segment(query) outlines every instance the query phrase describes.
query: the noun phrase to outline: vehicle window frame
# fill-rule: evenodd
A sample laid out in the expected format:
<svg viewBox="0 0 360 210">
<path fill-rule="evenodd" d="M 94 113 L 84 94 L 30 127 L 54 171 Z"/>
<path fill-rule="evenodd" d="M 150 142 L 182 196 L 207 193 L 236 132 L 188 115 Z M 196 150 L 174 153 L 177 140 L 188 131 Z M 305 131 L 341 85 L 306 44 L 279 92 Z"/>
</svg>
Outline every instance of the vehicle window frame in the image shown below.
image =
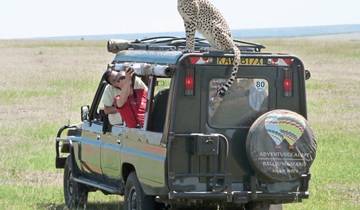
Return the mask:
<svg viewBox="0 0 360 210">
<path fill-rule="evenodd" d="M 95 94 L 91 105 L 89 111 L 89 122 L 92 123 L 99 122 L 103 123 L 99 117 L 100 115 L 98 108 L 101 100 L 101 98 L 104 92 L 105 88 L 108 83 L 105 81 L 103 77 L 102 77 L 99 84 Z"/>
<path fill-rule="evenodd" d="M 153 116 L 154 101 L 155 97 L 159 92 L 163 90 L 168 89 L 170 90 L 173 77 L 165 77 L 153 76 L 154 80 L 155 78 L 155 83 L 153 87 L 152 88 L 148 87 L 151 97 L 149 101 L 150 103 L 149 105 L 150 107 L 148 115 L 148 116 L 150 120 Z M 169 81 L 169 83 L 167 87 L 160 90 L 157 90 L 156 87 L 160 86 L 158 85 L 159 79 L 168 79 Z M 148 125 L 144 125 L 144 130 L 146 131 L 158 133 L 163 133 L 165 129 L 166 120 L 166 116 L 165 117 L 163 132 L 159 132 L 153 131 L 149 129 L 150 125 L 151 122 L 148 119 L 147 124 Z M 166 115 L 167 115 L 167 107 L 165 111 L 164 109 L 165 115 Z M 167 106 L 169 104 L 166 104 L 166 108 Z"/>
</svg>

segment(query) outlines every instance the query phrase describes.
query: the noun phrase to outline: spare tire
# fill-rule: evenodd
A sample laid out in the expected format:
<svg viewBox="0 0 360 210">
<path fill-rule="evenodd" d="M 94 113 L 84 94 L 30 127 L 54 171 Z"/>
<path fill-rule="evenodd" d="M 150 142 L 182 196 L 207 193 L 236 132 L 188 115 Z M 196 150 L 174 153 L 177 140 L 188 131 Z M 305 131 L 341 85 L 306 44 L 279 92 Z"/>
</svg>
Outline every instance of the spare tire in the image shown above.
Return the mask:
<svg viewBox="0 0 360 210">
<path fill-rule="evenodd" d="M 262 115 L 254 122 L 249 131 L 246 142 L 246 148 L 248 157 L 252 166 L 256 173 L 267 179 L 279 181 L 290 181 L 298 179 L 303 174 L 307 174 L 316 154 L 316 142 L 312 131 L 306 119 L 302 116 L 294 112 L 287 110 L 273 110 Z"/>
</svg>

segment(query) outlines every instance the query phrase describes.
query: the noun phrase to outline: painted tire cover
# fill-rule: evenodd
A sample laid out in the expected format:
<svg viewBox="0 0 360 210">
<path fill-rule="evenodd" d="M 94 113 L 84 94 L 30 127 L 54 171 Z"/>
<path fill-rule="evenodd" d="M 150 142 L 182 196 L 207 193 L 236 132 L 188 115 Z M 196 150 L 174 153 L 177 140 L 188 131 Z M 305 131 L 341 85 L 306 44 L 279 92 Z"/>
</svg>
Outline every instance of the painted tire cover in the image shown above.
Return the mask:
<svg viewBox="0 0 360 210">
<path fill-rule="evenodd" d="M 316 142 L 312 131 L 306 119 L 302 116 L 294 112 L 287 110 L 273 110 L 262 115 L 254 122 L 249 131 L 246 142 L 247 155 L 255 171 L 259 174 L 268 179 L 280 181 L 289 181 L 298 179 L 303 174 L 307 173 L 316 155 Z"/>
</svg>

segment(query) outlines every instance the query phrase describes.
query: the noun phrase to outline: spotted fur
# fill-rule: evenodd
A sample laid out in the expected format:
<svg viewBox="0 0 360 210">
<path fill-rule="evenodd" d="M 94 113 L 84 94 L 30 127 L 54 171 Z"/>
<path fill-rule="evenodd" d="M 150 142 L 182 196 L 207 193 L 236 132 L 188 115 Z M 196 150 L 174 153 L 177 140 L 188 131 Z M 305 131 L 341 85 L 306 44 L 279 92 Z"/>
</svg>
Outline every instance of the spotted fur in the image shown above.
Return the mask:
<svg viewBox="0 0 360 210">
<path fill-rule="evenodd" d="M 217 49 L 225 51 L 233 50 L 235 55 L 234 64 L 231 75 L 227 82 L 219 88 L 217 92 L 219 96 L 224 96 L 226 92 L 232 85 L 236 77 L 238 71 L 238 67 L 240 63 L 241 55 L 240 51 L 233 41 L 230 29 L 225 19 L 217 8 L 211 4 L 208 0 L 178 0 L 178 10 L 180 14 L 184 21 L 185 28 L 186 34 L 186 47 L 188 51 L 194 51 L 195 47 L 194 43 L 196 30 L 198 31 L 207 39 L 211 46 Z"/>
</svg>

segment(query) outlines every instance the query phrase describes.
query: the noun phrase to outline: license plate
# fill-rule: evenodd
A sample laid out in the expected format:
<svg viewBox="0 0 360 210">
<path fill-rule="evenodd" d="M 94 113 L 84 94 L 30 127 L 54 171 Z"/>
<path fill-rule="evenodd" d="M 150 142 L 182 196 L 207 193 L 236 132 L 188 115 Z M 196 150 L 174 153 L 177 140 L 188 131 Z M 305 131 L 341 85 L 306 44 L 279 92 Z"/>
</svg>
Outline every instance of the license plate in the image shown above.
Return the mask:
<svg viewBox="0 0 360 210">
<path fill-rule="evenodd" d="M 246 58 L 241 58 L 241 65 L 264 65 L 264 59 L 262 58 L 248 58 L 244 57 Z M 234 59 L 235 58 L 225 57 L 220 57 L 216 59 L 216 63 L 220 65 L 233 65 Z"/>
</svg>

